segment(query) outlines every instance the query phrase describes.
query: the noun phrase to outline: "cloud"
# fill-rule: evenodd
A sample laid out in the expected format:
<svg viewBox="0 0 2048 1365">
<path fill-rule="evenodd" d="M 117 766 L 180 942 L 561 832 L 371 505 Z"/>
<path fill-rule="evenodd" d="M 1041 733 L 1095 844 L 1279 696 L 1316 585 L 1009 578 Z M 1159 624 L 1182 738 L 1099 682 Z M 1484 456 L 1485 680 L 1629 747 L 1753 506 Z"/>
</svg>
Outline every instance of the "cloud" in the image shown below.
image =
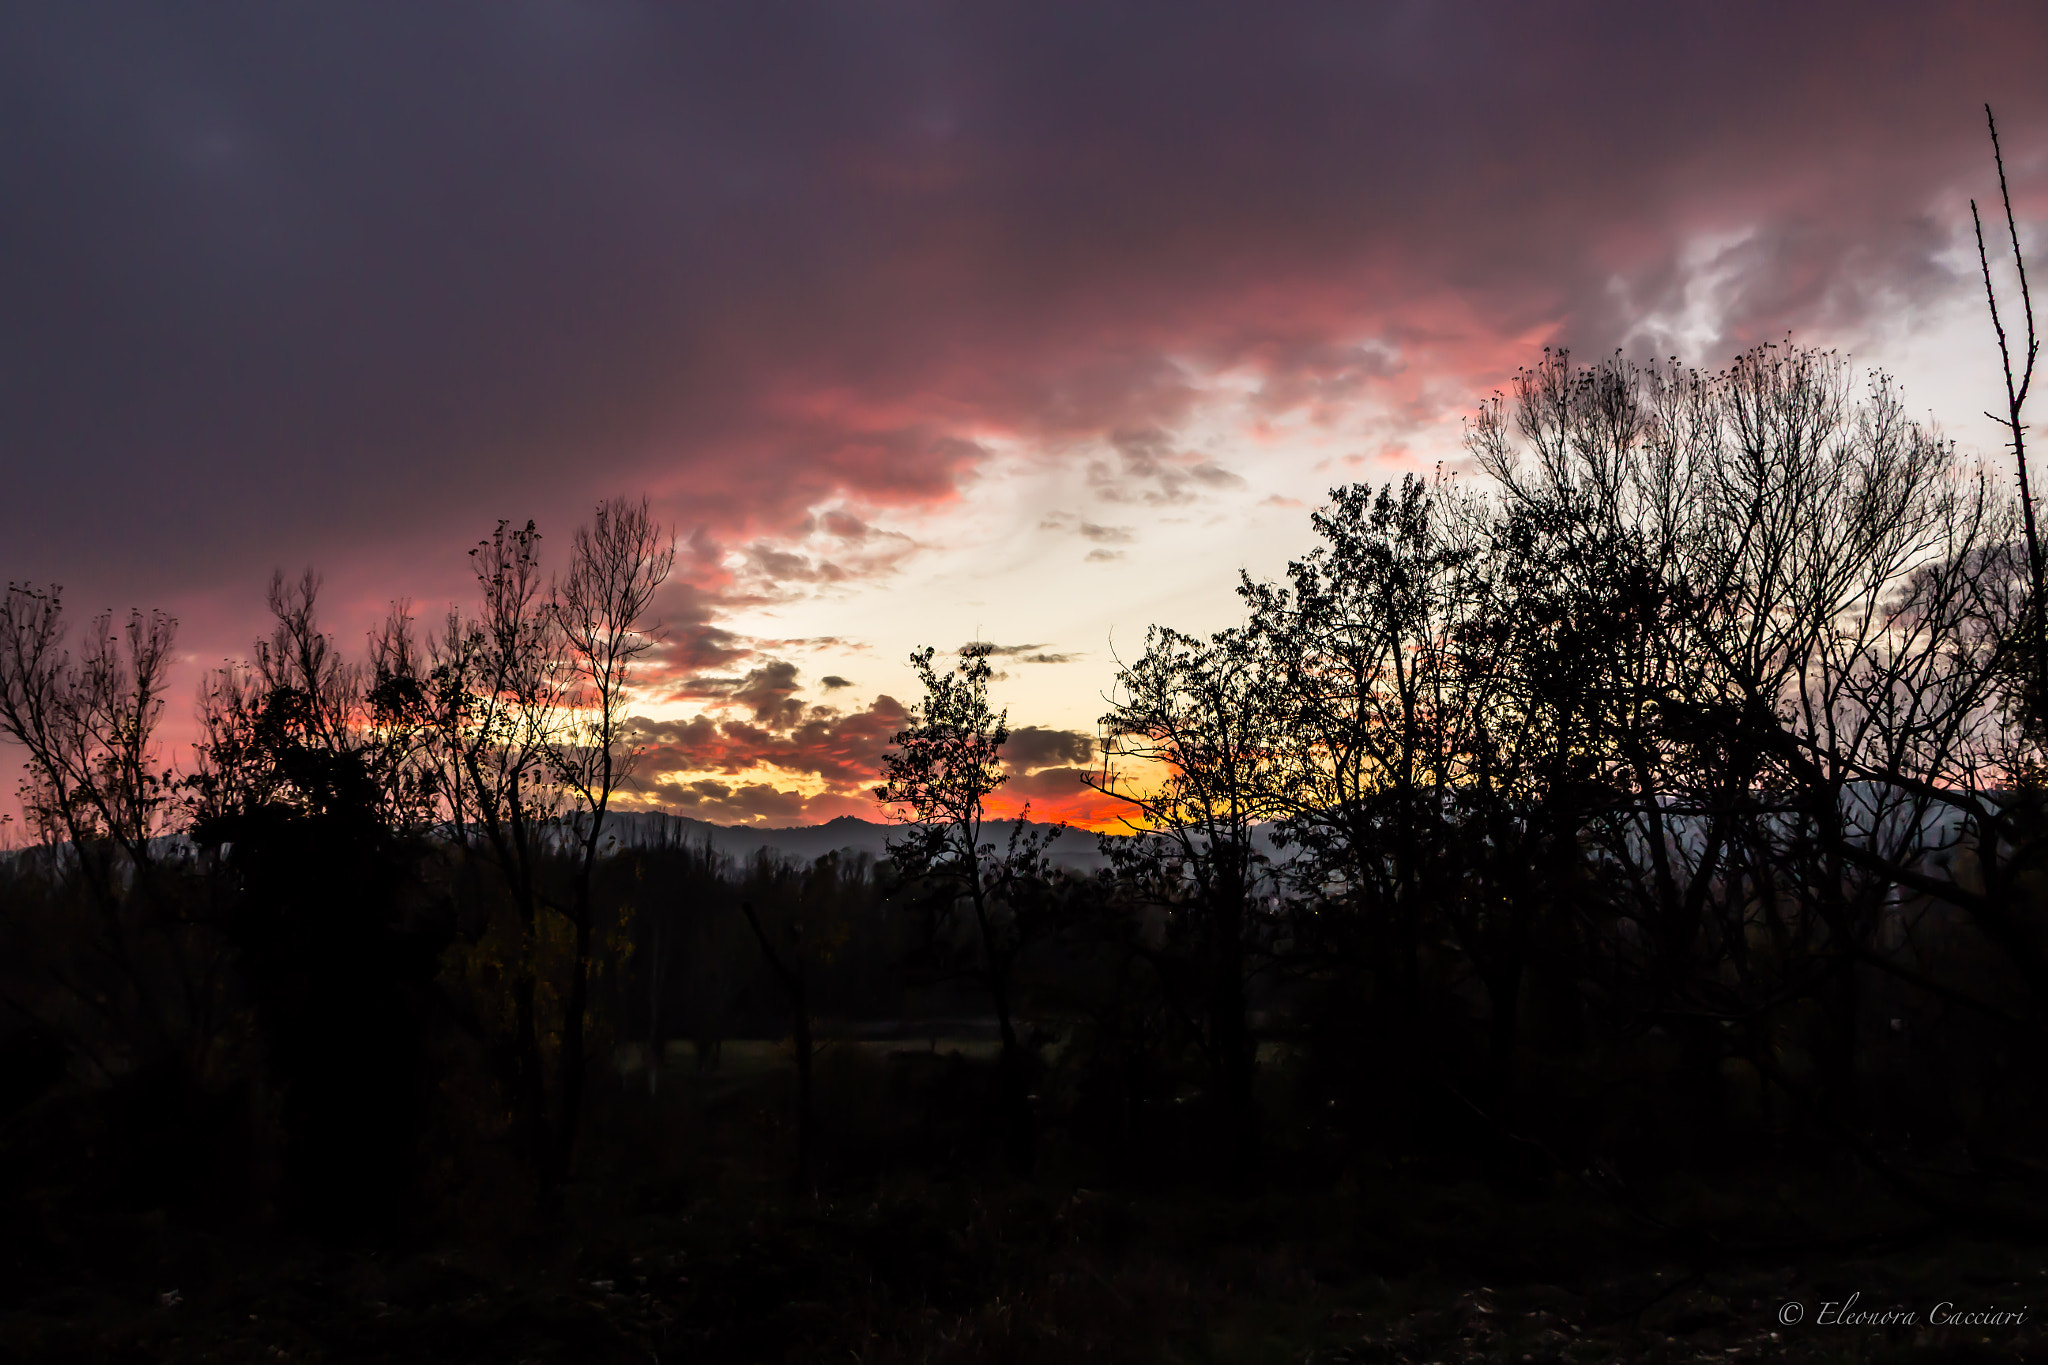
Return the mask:
<svg viewBox="0 0 2048 1365">
<path fill-rule="evenodd" d="M 803 554 L 787 550 L 767 542 L 756 542 L 744 551 L 746 567 L 759 577 L 777 584 L 829 582 L 844 579 L 847 572 L 829 561 L 815 560 Z"/>
<path fill-rule="evenodd" d="M 1126 544 L 1135 540 L 1135 529 L 1127 526 L 1103 525 L 1090 522 L 1071 513 L 1055 512 L 1046 515 L 1039 523 L 1039 530 L 1064 530 L 1070 528 L 1085 539 L 1100 544 Z"/>
<path fill-rule="evenodd" d="M 658 687 L 660 681 L 729 667 L 752 653 L 751 646 L 735 633 L 715 623 L 721 605 L 715 593 L 687 580 L 675 580 L 665 586 L 657 597 L 650 615 L 662 625 L 662 638 L 646 667 Z"/>
<path fill-rule="evenodd" d="M 820 685 L 829 691 L 847 688 L 854 685 L 850 680 L 836 675 L 827 675 L 820 680 Z"/>
<path fill-rule="evenodd" d="M 794 788 L 780 788 L 768 783 L 726 784 L 709 779 L 663 787 L 658 804 L 663 808 L 718 824 L 756 824 L 778 827 L 815 825 L 845 815 L 872 820 L 878 815 L 872 801 L 833 793 L 810 793 Z"/>
<path fill-rule="evenodd" d="M 968 650 L 977 650 L 991 657 L 1002 658 L 1018 657 L 1044 648 L 1044 644 L 999 645 L 990 641 L 969 641 L 954 652 L 964 656 Z"/>
<path fill-rule="evenodd" d="M 1596 9 L 1500 6 L 847 8 L 811 13 L 798 34 L 770 7 L 127 7 L 82 0 L 0 13 L 0 446 L 10 457 L 0 527 L 10 575 L 66 582 L 76 601 L 169 606 L 186 622 L 181 647 L 211 658 L 257 635 L 270 568 L 314 561 L 328 571 L 336 632 L 351 636 L 394 595 L 435 606 L 473 593 L 462 551 L 502 516 L 539 518 L 550 569 L 594 497 L 645 487 L 684 536 L 657 679 L 735 678 L 763 652 L 732 625 L 736 610 L 901 574 L 914 549 L 888 526 L 945 514 L 999 454 L 1071 469 L 1102 502 L 1138 509 L 1247 497 L 1248 446 L 1292 424 L 1335 432 L 1372 462 L 1435 459 L 1472 403 L 1552 340 L 1593 356 L 1620 345 L 1719 364 L 1737 347 L 1786 333 L 1856 344 L 1973 295 L 1964 199 L 1992 192 L 1980 104 L 1997 105 L 2024 213 L 2046 215 L 2048 10 L 1890 3 Z M 1088 537 L 1099 563 L 1125 542 Z"/>
<path fill-rule="evenodd" d="M 818 521 L 825 532 L 842 540 L 863 540 L 873 533 L 873 528 L 858 518 L 842 510 L 834 509 L 824 513 Z"/>
<path fill-rule="evenodd" d="M 722 707 L 737 706 L 750 712 L 754 721 L 773 729 L 787 729 L 805 715 L 805 706 L 796 696 L 798 671 L 795 665 L 783 660 L 770 660 L 739 677 L 694 676 L 681 682 L 670 695 L 672 700 L 704 700 Z"/>
<path fill-rule="evenodd" d="M 1022 813 L 1028 804 L 1031 819 L 1044 822 L 1063 822 L 1089 829 L 1113 829 L 1133 808 L 1090 788 L 1085 780 L 1091 770 L 1078 767 L 1051 767 L 1013 778 L 998 789 L 989 802 L 990 814 L 997 818 L 1014 817 Z"/>
<path fill-rule="evenodd" d="M 777 660 L 750 671 L 730 695 L 733 700 L 751 709 L 754 719 L 775 728 L 785 728 L 802 715 L 802 704 L 795 699 L 797 671 L 793 664 Z"/>
<path fill-rule="evenodd" d="M 644 750 L 637 777 L 643 786 L 683 775 L 735 777 L 768 769 L 815 779 L 830 789 L 850 794 L 880 779 L 880 757 L 891 738 L 909 723 L 906 708 L 889 696 L 877 697 L 865 710 L 843 713 L 828 707 L 809 707 L 797 722 L 779 727 L 751 721 L 703 715 L 687 720 L 663 721 L 635 718 L 631 724 L 631 739 Z M 778 703 L 772 714 L 783 719 Z"/>
<path fill-rule="evenodd" d="M 756 648 L 763 650 L 790 650 L 794 649 L 858 651 L 866 648 L 861 643 L 842 636 L 829 635 L 807 637 L 773 638 L 757 637 L 753 642 Z"/>
<path fill-rule="evenodd" d="M 1000 645 L 987 641 L 970 641 L 954 653 L 962 655 L 969 649 L 979 649 L 990 657 L 1002 659 L 1012 659 L 1019 662 L 1049 664 L 1064 664 L 1082 656 L 1074 653 L 1048 652 L 1044 643 L 1032 643 L 1012 645 Z"/>
<path fill-rule="evenodd" d="M 756 605 L 779 602 L 845 584 L 879 580 L 891 576 L 901 563 L 919 547 L 916 541 L 902 533 L 878 528 L 843 511 L 832 510 L 806 519 L 788 536 L 762 537 L 729 553 L 722 569 L 730 574 L 733 584 L 727 595 Z"/>
<path fill-rule="evenodd" d="M 1235 490 L 1229 460 L 1190 445 L 1182 428 L 1222 375 L 1243 374 L 1253 417 L 1337 423 L 1377 405 L 1414 419 L 1465 406 L 1541 340 L 1568 339 L 1582 352 L 1680 339 L 1704 361 L 1791 328 L 1853 331 L 1950 290 L 1954 197 L 1987 184 L 1979 103 L 1997 103 L 2014 149 L 2048 140 L 2048 99 L 2037 72 L 2048 15 L 2026 5 L 1956 16 L 1907 3 L 1654 12 L 1590 23 L 1529 9 L 1200 12 L 1142 5 L 1107 23 L 1084 7 L 817 15 L 800 43 L 766 10 L 662 13 L 362 6 L 334 15 L 280 8 L 253 21 L 200 7 L 147 17 L 85 1 L 0 17 L 0 77 L 15 96 L 1 167 L 0 443 L 13 454 L 0 542 L 37 575 L 176 595 L 261 580 L 279 559 L 376 563 L 532 512 L 559 535 L 593 484 L 650 487 L 671 517 L 725 546 L 796 534 L 816 507 L 942 507 L 987 458 L 991 433 L 1100 463 L 1104 491 L 1140 504 Z M 829 581 L 835 555 L 781 562 L 764 551 L 759 566 Z M 870 517 L 819 513 L 824 534 L 853 544 Z M 2023 198 L 2040 179 L 2023 149 L 2015 158 Z M 464 51 L 460 83 L 431 54 Z"/>
<path fill-rule="evenodd" d="M 1046 768 L 1014 778 L 1002 788 L 1006 800 L 1014 805 L 1025 799 L 1040 801 L 1065 801 L 1077 795 L 1083 787 L 1089 770 L 1079 767 L 1064 766 Z"/>
<path fill-rule="evenodd" d="M 846 713 L 813 706 L 799 723 L 779 731 L 752 722 L 704 716 L 680 721 L 633 720 L 629 737 L 643 751 L 633 778 L 634 800 L 718 821 L 817 821 L 848 813 L 873 820 L 879 813 L 871 792 L 881 779 L 881 758 L 891 739 L 909 723 L 905 707 L 883 696 L 865 709 Z M 1093 738 L 1081 732 L 1028 725 L 1013 730 L 1003 754 L 1009 778 L 990 807 L 992 814 L 1011 815 L 1028 800 L 1046 817 L 1098 823 L 1100 798 L 1087 793 L 1080 780 L 1094 756 Z"/>
<path fill-rule="evenodd" d="M 1157 427 L 1138 430 L 1121 430 L 1111 433 L 1108 441 L 1118 455 L 1114 463 L 1099 458 L 1088 465 L 1089 483 L 1105 500 L 1120 502 L 1140 501 L 1158 506 L 1192 502 L 1201 490 L 1224 490 L 1244 486 L 1241 476 L 1194 452 L 1174 448 L 1173 434 Z"/>
<path fill-rule="evenodd" d="M 1084 733 L 1033 726 L 1024 726 L 1012 730 L 1003 752 L 1004 761 L 1015 773 L 1026 773 L 1058 764 L 1085 764 L 1095 756 L 1094 738 Z"/>
<path fill-rule="evenodd" d="M 881 758 L 892 738 L 910 723 L 906 708 L 889 696 L 878 697 L 864 709 L 847 712 L 824 706 L 809 706 L 794 722 L 778 726 L 706 714 L 684 720 L 656 721 L 637 716 L 629 722 L 629 739 L 641 752 L 632 779 L 632 801 L 724 822 L 742 821 L 815 822 L 850 814 L 873 820 L 879 813 L 871 792 L 881 779 Z M 778 701 L 780 680 L 762 688 L 774 720 L 788 721 L 788 701 Z"/>
</svg>

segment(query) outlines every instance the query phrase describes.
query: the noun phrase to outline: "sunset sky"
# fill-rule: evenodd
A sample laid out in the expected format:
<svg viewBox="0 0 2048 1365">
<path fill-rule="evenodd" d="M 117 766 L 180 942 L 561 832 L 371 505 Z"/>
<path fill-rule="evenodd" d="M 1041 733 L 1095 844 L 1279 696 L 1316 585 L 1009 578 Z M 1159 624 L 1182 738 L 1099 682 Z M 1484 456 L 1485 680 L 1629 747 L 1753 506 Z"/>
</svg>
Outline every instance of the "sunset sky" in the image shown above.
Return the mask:
<svg viewBox="0 0 2048 1365">
<path fill-rule="evenodd" d="M 329 626 L 351 645 L 394 596 L 430 617 L 473 594 L 466 551 L 502 517 L 538 520 L 556 562 L 596 498 L 646 492 L 684 544 L 659 610 L 669 634 L 643 699 L 652 797 L 703 819 L 791 824 L 864 814 L 878 751 L 915 697 L 906 654 L 985 638 L 1003 648 L 997 697 L 1021 728 L 1012 794 L 1048 814 L 1082 812 L 1077 774 L 1116 667 L 1155 622 L 1208 631 L 1233 620 L 1239 570 L 1269 577 L 1309 546 L 1308 513 L 1332 485 L 1461 462 L 1461 419 L 1546 344 L 1722 365 L 1742 346 L 1789 335 L 1888 369 L 1967 451 L 1995 453 L 1999 390 L 1967 206 L 1997 196 L 1981 106 L 1994 104 L 2038 282 L 2048 281 L 2048 5 L 1083 5 L 419 3 L 110 5 L 68 0 L 0 7 L 0 573 L 64 586 L 72 610 L 161 606 L 180 617 L 181 675 L 165 724 L 176 757 L 201 669 L 249 650 L 272 568 L 322 570 Z"/>
</svg>

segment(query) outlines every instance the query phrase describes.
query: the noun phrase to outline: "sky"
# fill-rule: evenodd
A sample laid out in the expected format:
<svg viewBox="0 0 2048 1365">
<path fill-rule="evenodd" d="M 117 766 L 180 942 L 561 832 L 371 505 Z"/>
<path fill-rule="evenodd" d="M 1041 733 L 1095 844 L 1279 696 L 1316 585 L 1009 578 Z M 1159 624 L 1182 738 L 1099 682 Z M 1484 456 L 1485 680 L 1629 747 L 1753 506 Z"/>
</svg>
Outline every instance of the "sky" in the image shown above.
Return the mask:
<svg viewBox="0 0 2048 1365">
<path fill-rule="evenodd" d="M 221 3 L 0 5 L 0 575 L 62 586 L 72 615 L 157 606 L 179 617 L 181 668 L 163 723 L 167 759 L 192 739 L 191 696 L 204 669 L 250 652 L 273 569 L 321 571 L 324 620 L 351 647 L 396 598 L 430 619 L 475 596 L 466 551 L 504 518 L 538 521 L 554 565 L 597 499 L 647 494 L 682 548 L 657 606 L 666 641 L 642 677 L 640 800 L 714 821 L 791 825 L 875 812 L 877 758 L 917 697 L 910 650 L 993 642 L 1015 738 L 1008 804 L 1098 823 L 1109 813 L 1078 781 L 1117 669 L 1155 623 L 1208 632 L 1234 620 L 1239 573 L 1270 578 L 1310 546 L 1309 512 L 1333 486 L 1462 463 L 1462 420 L 1546 345 L 1722 366 L 1743 347 L 1788 336 L 1888 370 L 1967 452 L 1996 457 L 1999 384 L 1967 208 L 1996 194 L 1982 105 L 1996 107 L 2023 236 L 2048 281 L 2048 8 L 2035 4 L 1434 5 L 972 4 Z"/>
</svg>

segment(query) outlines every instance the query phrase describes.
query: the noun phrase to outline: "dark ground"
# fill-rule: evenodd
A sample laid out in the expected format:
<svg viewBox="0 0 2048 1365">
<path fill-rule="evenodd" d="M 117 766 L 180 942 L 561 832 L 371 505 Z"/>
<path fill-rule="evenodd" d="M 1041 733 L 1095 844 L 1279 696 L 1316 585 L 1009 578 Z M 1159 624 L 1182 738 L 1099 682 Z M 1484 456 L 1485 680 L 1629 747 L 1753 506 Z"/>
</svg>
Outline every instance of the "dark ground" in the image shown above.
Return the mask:
<svg viewBox="0 0 2048 1365">
<path fill-rule="evenodd" d="M 1356 1161 L 1329 1183 L 1314 1153 L 1276 1138 L 1265 1189 L 1229 1198 L 1165 1177 L 1094 1189 L 1084 1156 L 1049 1138 L 1043 1173 L 1028 1184 L 991 1173 L 974 1134 L 931 1118 L 885 1122 L 897 1062 L 858 1053 L 824 1060 L 820 1101 L 829 1134 L 822 1194 L 798 1199 L 787 1185 L 786 1076 L 737 1058 L 715 1077 L 671 1067 L 657 1105 L 631 1076 L 598 1107 L 581 1183 L 551 1234 L 511 1197 L 512 1171 L 477 1162 L 458 1201 L 406 1251 L 340 1252 L 249 1226 L 203 1231 L 160 1211 L 73 1217 L 48 1190 L 27 1199 L 0 1294 L 0 1358 L 27 1361 L 906 1361 L 1433 1362 L 2048 1359 L 2034 1310 L 2048 1308 L 2048 1247 L 1968 1236 L 1915 1221 L 1842 1164 L 1636 1192 L 1634 1213 L 1577 1177 L 1504 1192 L 1421 1167 Z M 1957 1311 L 2026 1309 L 2024 1326 L 1928 1327 L 1929 1311 L 1946 1301 Z M 1855 1293 L 1854 1311 L 1914 1310 L 1914 1326 L 1842 1326 L 1815 1321 Z M 1643 1220 L 1643 1208 L 1699 1231 L 1681 1235 Z M 1802 1305 L 1804 1322 L 1781 1324 L 1786 1303 Z"/>
</svg>

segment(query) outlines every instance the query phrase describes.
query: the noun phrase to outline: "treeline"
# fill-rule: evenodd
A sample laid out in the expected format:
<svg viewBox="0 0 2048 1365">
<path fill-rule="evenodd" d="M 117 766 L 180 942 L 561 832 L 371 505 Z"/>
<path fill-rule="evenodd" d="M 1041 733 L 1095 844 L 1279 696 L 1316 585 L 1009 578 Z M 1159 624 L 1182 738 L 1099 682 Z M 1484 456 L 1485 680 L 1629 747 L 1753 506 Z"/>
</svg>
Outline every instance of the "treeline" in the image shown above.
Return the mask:
<svg viewBox="0 0 2048 1365">
<path fill-rule="evenodd" d="M 1907 1203 L 1959 1217 L 2010 1218 L 1971 1179 L 2030 1177 L 2048 1109 L 2037 1060 L 2048 1007 L 2039 558 L 2021 501 L 1832 354 L 1763 346 L 1719 372 L 1548 355 L 1478 413 L 1469 438 L 1480 476 L 1338 489 L 1313 521 L 1318 543 L 1275 582 L 1244 582 L 1242 624 L 1202 639 L 1159 628 L 1117 678 L 1094 783 L 1131 814 L 1087 876 L 1054 863 L 1056 828 L 983 825 L 1008 736 L 985 647 L 913 656 L 924 696 L 884 757 L 876 797 L 903 824 L 886 860 L 724 861 L 669 827 L 632 839 L 610 805 L 633 765 L 622 709 L 672 551 L 642 502 L 603 505 L 551 579 L 534 528 L 505 525 L 475 549 L 478 602 L 425 632 L 397 611 L 353 660 L 318 628 L 314 579 L 272 585 L 273 634 L 204 685 L 196 760 L 176 772 L 154 746 L 173 632 L 163 617 L 95 621 L 69 654 L 56 594 L 16 586 L 0 606 L 0 725 L 29 757 L 23 801 L 39 842 L 0 867 L 8 1218 L 20 1225 L 77 1202 L 233 1221 L 266 1215 L 327 1235 L 375 1240 L 451 1217 L 482 1186 L 557 1218 L 589 1126 L 669 1113 L 660 1062 L 683 1037 L 710 1068 L 727 1036 L 788 1038 L 794 1087 L 773 1159 L 806 1190 L 906 1162 L 1098 1181 L 1341 1181 L 1390 1164 L 1537 1191 L 1569 1175 L 1626 1202 L 1661 1175 L 1853 1160 Z M 994 1060 L 901 1056 L 837 1092 L 813 1070 L 861 1065 L 850 1026 L 987 1014 Z"/>
<path fill-rule="evenodd" d="M 1198 1081 L 1203 1127 L 1176 1140 L 1229 1182 L 1256 1180 L 1266 1139 L 1307 1122 L 1338 1141 L 1523 1181 L 1565 1172 L 1709 1170 L 1848 1154 L 1901 1198 L 1956 1213 L 1942 1174 L 2031 1172 L 2047 1113 L 2037 1057 L 2048 1006 L 2037 575 L 2020 501 L 1906 412 L 1884 375 L 1860 384 L 1836 355 L 1765 345 L 1718 372 L 1547 355 L 1480 411 L 1468 438 L 1484 487 L 1449 477 L 1339 490 L 1313 520 L 1320 542 L 1277 582 L 1244 582 L 1244 623 L 1203 639 L 1159 628 L 1117 679 L 1097 787 L 1128 805 L 1134 834 L 1103 842 L 1112 867 L 1085 886 L 1048 875 L 1038 845 L 981 846 L 973 832 L 1005 732 L 987 706 L 985 657 L 938 675 L 920 654 L 928 697 L 879 794 L 917 819 L 897 864 L 949 887 L 975 938 L 1017 1096 L 1034 1084 L 1008 1021 L 1018 947 L 1035 939 L 1081 943 L 1115 989 L 1094 999 L 1095 1039 L 1118 1038 L 1120 1072 Z M 1296 1043 L 1308 1069 L 1284 1116 L 1262 1103 L 1261 1038 Z M 1012 1157 L 1028 1166 L 1030 1112 L 1017 1102 Z"/>
<path fill-rule="evenodd" d="M 674 552 L 643 501 L 601 504 L 554 577 L 542 573 L 536 527 L 505 524 L 471 552 L 480 594 L 472 611 L 453 611 L 424 638 L 407 611 L 395 610 L 356 660 L 318 627 L 315 576 L 271 584 L 272 634 L 201 686 L 201 738 L 183 771 L 163 761 L 156 739 L 175 624 L 160 614 L 94 619 L 74 655 L 57 591 L 12 584 L 0 606 L 0 729 L 26 756 L 22 803 L 37 842 L 5 865 L 4 968 L 10 1105 L 22 1106 L 67 1072 L 105 1100 L 74 1115 L 97 1139 L 46 1126 L 52 1149 L 14 1167 L 16 1177 L 164 1207 L 222 1210 L 274 1201 L 291 1221 L 348 1236 L 390 1231 L 415 1212 L 430 1107 L 451 1097 L 473 1130 L 500 1133 L 544 1202 L 571 1171 L 592 1067 L 607 1043 L 596 995 L 624 956 L 623 904 L 604 889 L 603 817 L 632 763 L 622 732 L 630 670 L 652 645 L 644 617 Z"/>
<path fill-rule="evenodd" d="M 1552 352 L 1480 412 L 1468 435 L 1483 491 L 1449 478 L 1339 491 L 1314 520 L 1321 543 L 1275 583 L 1244 583 L 1245 623 L 1203 640 L 1160 629 L 1120 677 L 1101 782 L 1154 830 L 1119 853 L 1118 893 L 1164 911 L 1167 935 L 1180 934 L 1220 1098 L 1251 1161 L 1253 1032 L 1241 1020 L 1261 981 L 1292 1000 L 1318 1036 L 1317 1062 L 1360 1124 L 1413 1141 L 1416 1114 L 1461 1111 L 1511 1151 L 1580 1169 L 1630 1148 L 1712 1166 L 1788 1141 L 1850 1150 L 1898 1189 L 1933 1199 L 1914 1173 L 1935 1152 L 2009 1170 L 2039 1141 L 2038 1045 L 2048 1005 L 2034 590 L 2018 499 L 1912 419 L 1883 375 L 1860 387 L 1837 356 L 1766 345 L 1718 373 L 1616 359 L 1583 368 Z M 1252 835 L 1270 821 L 1288 857 L 1263 857 Z"/>
</svg>

